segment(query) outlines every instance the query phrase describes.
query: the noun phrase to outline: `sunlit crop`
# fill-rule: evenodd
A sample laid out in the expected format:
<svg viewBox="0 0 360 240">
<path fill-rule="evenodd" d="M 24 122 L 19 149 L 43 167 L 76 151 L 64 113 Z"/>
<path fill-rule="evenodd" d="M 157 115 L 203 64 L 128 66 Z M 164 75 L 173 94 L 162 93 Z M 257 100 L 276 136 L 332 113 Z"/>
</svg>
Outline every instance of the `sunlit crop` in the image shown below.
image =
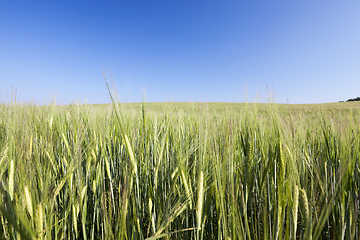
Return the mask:
<svg viewBox="0 0 360 240">
<path fill-rule="evenodd" d="M 117 104 L 115 96 L 113 105 L 98 105 L 41 106 L 10 104 L 0 105 L 0 239 L 227 239 L 359 239 L 360 220 L 359 203 L 360 171 L 359 159 L 360 149 L 360 111 L 357 103 L 345 103 L 318 105 L 241 104 L 169 103 Z"/>
</svg>

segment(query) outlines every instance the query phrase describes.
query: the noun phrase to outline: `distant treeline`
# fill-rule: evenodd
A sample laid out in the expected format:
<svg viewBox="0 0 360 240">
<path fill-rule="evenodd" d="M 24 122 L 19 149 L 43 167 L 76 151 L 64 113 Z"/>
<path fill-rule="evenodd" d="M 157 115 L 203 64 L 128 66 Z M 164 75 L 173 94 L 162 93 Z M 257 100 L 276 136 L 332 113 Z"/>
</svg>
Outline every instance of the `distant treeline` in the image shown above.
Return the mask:
<svg viewBox="0 0 360 240">
<path fill-rule="evenodd" d="M 354 98 L 346 100 L 346 102 L 355 101 L 360 101 L 360 97 L 356 97 L 358 98 Z"/>
<path fill-rule="evenodd" d="M 360 101 L 360 97 L 356 97 L 358 98 L 354 98 L 346 100 L 346 102 L 356 101 Z M 345 102 L 343 101 L 338 101 L 341 102 Z"/>
</svg>

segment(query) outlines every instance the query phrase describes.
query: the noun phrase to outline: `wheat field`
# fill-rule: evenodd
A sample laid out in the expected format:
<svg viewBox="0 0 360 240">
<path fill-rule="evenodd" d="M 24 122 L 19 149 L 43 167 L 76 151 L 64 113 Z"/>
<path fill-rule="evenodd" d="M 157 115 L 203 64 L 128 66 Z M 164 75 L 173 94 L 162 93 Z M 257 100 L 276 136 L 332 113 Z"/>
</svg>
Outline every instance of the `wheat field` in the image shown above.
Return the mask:
<svg viewBox="0 0 360 240">
<path fill-rule="evenodd" d="M 157 103 L 120 104 L 114 99 L 111 105 L 97 105 L 37 106 L 29 104 L 0 104 L 0 239 L 277 239 L 360 239 L 359 187 L 360 183 L 360 106 L 357 102 L 311 105 L 203 103 Z"/>
</svg>

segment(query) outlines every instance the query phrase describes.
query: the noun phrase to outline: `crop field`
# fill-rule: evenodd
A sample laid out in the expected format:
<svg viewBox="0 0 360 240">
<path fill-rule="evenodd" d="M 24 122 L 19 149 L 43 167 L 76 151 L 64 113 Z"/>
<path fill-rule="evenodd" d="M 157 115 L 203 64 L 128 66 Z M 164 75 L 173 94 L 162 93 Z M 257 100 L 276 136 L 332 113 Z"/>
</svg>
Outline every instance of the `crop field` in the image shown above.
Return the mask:
<svg viewBox="0 0 360 240">
<path fill-rule="evenodd" d="M 360 103 L 334 103 L 313 105 L 210 103 L 148 103 L 120 104 L 115 102 L 109 105 L 98 105 L 36 106 L 28 104 L 0 104 L 0 239 L 241 239 L 360 239 L 359 189 L 360 185 Z"/>
</svg>

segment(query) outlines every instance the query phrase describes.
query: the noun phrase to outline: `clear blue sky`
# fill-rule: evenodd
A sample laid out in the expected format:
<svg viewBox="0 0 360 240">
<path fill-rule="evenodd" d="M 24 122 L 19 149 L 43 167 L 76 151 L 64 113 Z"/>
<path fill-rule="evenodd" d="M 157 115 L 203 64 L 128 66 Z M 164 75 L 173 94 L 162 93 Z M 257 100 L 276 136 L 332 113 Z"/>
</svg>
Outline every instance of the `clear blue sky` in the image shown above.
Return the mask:
<svg viewBox="0 0 360 240">
<path fill-rule="evenodd" d="M 101 66 L 112 74 L 122 102 L 140 102 L 145 88 L 147 102 L 178 101 L 244 102 L 247 94 L 249 103 L 254 101 L 258 92 L 262 95 L 261 102 L 267 95 L 267 88 L 274 92 L 278 103 L 317 103 L 334 102 L 360 96 L 360 0 L 242 0 L 232 1 L 178 0 L 72 1 L 10 1 L 0 0 L 0 102 L 10 102 L 12 87 L 17 88 L 17 100 L 22 102 L 47 103 L 55 96 L 57 104 L 67 104 L 75 100 L 91 103 L 108 103 L 109 98 L 102 75 Z"/>
</svg>

